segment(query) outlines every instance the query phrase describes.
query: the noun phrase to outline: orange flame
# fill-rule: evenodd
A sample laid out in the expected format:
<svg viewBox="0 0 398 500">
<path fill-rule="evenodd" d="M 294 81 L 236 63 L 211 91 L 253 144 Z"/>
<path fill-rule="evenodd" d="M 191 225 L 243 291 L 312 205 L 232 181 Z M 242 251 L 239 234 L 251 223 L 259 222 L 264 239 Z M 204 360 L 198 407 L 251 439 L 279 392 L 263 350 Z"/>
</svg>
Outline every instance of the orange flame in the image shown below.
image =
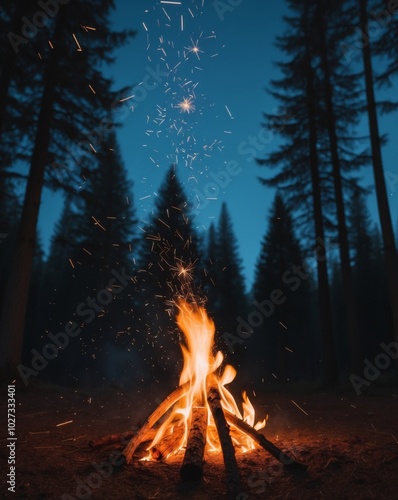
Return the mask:
<svg viewBox="0 0 398 500">
<path fill-rule="evenodd" d="M 243 417 L 233 396 L 225 386 L 233 381 L 236 375 L 236 370 L 230 365 L 226 365 L 220 376 L 221 367 L 224 358 L 221 352 L 213 353 L 215 329 L 214 322 L 208 316 L 205 309 L 194 303 L 190 304 L 181 299 L 178 304 L 177 324 L 184 334 L 185 343 L 181 345 L 183 357 L 183 368 L 180 376 L 179 385 L 188 382 L 188 387 L 183 396 L 174 406 L 166 420 L 161 424 L 148 450 L 155 446 L 164 436 L 173 432 L 175 426 L 182 425 L 184 430 L 180 443 L 173 452 L 178 452 L 186 446 L 191 409 L 196 406 L 204 406 L 208 407 L 207 446 L 210 451 L 221 451 L 214 421 L 207 403 L 207 391 L 209 387 L 217 387 L 220 394 L 222 407 L 257 429 L 263 428 L 266 423 L 266 419 L 254 425 L 255 421 L 255 410 L 245 392 L 243 394 Z M 254 441 L 244 433 L 234 428 L 231 436 L 235 445 L 246 451 L 255 447 Z"/>
</svg>

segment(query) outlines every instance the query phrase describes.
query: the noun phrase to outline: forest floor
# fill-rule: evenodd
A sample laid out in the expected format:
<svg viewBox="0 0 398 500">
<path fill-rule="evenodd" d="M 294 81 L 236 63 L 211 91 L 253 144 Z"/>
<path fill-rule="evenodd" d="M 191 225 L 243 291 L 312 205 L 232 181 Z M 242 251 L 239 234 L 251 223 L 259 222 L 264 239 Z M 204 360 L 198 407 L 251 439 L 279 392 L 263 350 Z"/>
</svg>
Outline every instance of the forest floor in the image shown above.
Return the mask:
<svg viewBox="0 0 398 500">
<path fill-rule="evenodd" d="M 123 391 L 119 389 L 74 390 L 40 384 L 16 391 L 17 410 L 16 431 L 16 493 L 8 492 L 6 481 L 8 451 L 4 431 L 1 437 L 0 467 L 1 471 L 0 498 L 37 499 L 122 499 L 224 499 L 226 490 L 225 477 L 221 454 L 206 454 L 203 481 L 186 485 L 181 484 L 179 472 L 182 456 L 177 456 L 167 463 L 135 461 L 116 470 L 108 461 L 109 453 L 115 446 L 94 450 L 88 447 L 88 441 L 111 433 L 122 432 L 141 424 L 166 393 L 150 389 L 143 391 Z M 398 499 L 398 389 L 379 388 L 371 395 L 357 397 L 354 392 L 326 393 L 312 391 L 264 392 L 251 399 L 260 418 L 267 412 L 269 417 L 264 433 L 270 440 L 308 466 L 307 472 L 292 473 L 282 468 L 279 463 L 261 448 L 246 453 L 236 452 L 245 492 L 237 500 L 266 499 Z M 2 387 L 0 417 L 2 429 L 6 429 L 6 387 Z"/>
</svg>

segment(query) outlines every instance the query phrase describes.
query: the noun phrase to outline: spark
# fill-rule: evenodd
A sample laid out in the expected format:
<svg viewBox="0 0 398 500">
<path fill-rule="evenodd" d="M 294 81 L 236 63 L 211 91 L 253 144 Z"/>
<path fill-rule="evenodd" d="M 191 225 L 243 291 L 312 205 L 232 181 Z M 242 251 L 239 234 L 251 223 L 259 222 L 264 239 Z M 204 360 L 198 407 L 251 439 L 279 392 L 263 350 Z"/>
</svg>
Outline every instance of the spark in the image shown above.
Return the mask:
<svg viewBox="0 0 398 500">
<path fill-rule="evenodd" d="M 233 118 L 233 117 L 228 107 L 228 106 L 225 105 L 225 107 L 230 117 Z"/>
<path fill-rule="evenodd" d="M 170 4 L 181 5 L 181 2 L 179 1 L 173 1 L 165 0 L 161 0 L 160 3 L 166 4 Z"/>
<path fill-rule="evenodd" d="M 144 22 L 142 23 L 145 30 L 148 31 L 148 29 L 145 23 Z"/>
<path fill-rule="evenodd" d="M 131 95 L 131 96 L 126 97 L 119 100 L 120 103 L 135 97 L 135 95 Z"/>
<path fill-rule="evenodd" d="M 82 49 L 76 36 L 73 32 L 72 34 L 74 39 L 77 46 L 77 51 L 81 52 L 82 50 Z"/>
<path fill-rule="evenodd" d="M 164 8 L 162 6 L 162 9 L 164 13 L 169 20 L 170 22 L 171 20 L 171 19 Z"/>
<path fill-rule="evenodd" d="M 93 94 L 97 94 L 96 93 L 94 89 L 91 85 L 90 83 L 89 86 L 89 87 Z"/>
<path fill-rule="evenodd" d="M 181 17 L 181 31 L 184 31 L 184 18 L 182 14 Z"/>
<path fill-rule="evenodd" d="M 203 53 L 204 52 L 200 50 L 198 44 L 198 42 L 194 43 L 191 38 L 192 44 L 192 46 L 186 48 L 188 51 L 188 53 L 192 52 L 193 53 L 196 55 L 199 60 L 200 60 L 199 53 Z"/>
<path fill-rule="evenodd" d="M 63 423 L 56 424 L 56 427 L 58 427 L 72 423 L 73 423 L 73 420 L 68 420 L 70 421 L 61 422 Z"/>
<path fill-rule="evenodd" d="M 175 271 L 176 275 L 180 278 L 181 277 L 187 280 L 191 280 L 193 277 L 193 272 L 195 268 L 195 266 L 194 268 L 195 263 L 190 263 L 186 265 L 185 265 L 182 261 L 177 263 L 175 267 L 170 267 L 170 270 Z"/>
<path fill-rule="evenodd" d="M 304 410 L 293 400 L 290 401 L 300 410 L 306 415 L 308 416 L 308 413 Z"/>
<path fill-rule="evenodd" d="M 93 221 L 94 219 L 95 225 L 98 225 L 102 230 L 106 231 L 106 230 L 97 219 L 93 216 L 92 217 Z"/>
<path fill-rule="evenodd" d="M 96 31 L 96 28 L 84 25 L 79 25 L 87 32 L 88 30 L 95 31 Z"/>
<path fill-rule="evenodd" d="M 162 223 L 168 228 L 170 228 L 170 227 L 167 223 L 162 220 L 163 219 L 158 218 L 158 220 Z"/>
<path fill-rule="evenodd" d="M 193 99 L 191 98 L 185 98 L 179 103 L 178 103 L 177 107 L 180 108 L 181 112 L 186 112 L 189 114 L 190 112 L 195 110 L 195 106 L 193 104 Z"/>
</svg>

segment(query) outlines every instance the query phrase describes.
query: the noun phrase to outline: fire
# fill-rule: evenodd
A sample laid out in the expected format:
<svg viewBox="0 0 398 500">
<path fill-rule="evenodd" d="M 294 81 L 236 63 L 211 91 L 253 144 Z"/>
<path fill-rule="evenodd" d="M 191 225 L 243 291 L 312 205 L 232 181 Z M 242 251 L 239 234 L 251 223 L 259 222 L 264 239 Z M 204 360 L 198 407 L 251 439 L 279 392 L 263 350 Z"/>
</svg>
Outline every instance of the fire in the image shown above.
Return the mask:
<svg viewBox="0 0 398 500">
<path fill-rule="evenodd" d="M 160 425 L 148 450 L 156 450 L 157 443 L 173 434 L 181 436 L 169 454 L 181 451 L 186 447 L 192 412 L 193 408 L 203 408 L 207 410 L 207 420 L 206 443 L 208 451 L 221 451 L 215 423 L 210 410 L 207 399 L 207 394 L 210 387 L 218 388 L 221 399 L 221 403 L 223 410 L 231 413 L 251 426 L 258 430 L 264 427 L 266 423 L 265 419 L 255 425 L 255 410 L 247 395 L 243 392 L 242 415 L 233 396 L 225 386 L 233 381 L 236 375 L 236 370 L 230 365 L 222 366 L 224 358 L 220 351 L 214 353 L 215 324 L 208 316 L 205 309 L 195 303 L 190 303 L 181 299 L 178 304 L 177 323 L 184 335 L 184 343 L 180 343 L 183 356 L 183 367 L 178 385 L 187 387 L 179 401 L 173 406 L 164 422 Z M 231 427 L 231 436 L 235 445 L 243 451 L 255 448 L 254 440 L 237 428 Z M 152 457 L 148 456 L 146 460 Z"/>
</svg>

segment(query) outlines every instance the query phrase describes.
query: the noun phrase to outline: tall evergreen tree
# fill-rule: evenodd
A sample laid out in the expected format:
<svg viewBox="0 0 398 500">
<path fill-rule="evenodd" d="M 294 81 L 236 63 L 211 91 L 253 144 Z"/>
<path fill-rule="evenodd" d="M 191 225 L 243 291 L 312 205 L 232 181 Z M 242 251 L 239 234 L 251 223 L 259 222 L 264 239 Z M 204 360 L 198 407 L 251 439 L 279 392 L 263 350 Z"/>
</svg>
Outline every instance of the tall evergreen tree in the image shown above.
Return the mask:
<svg viewBox="0 0 398 500">
<path fill-rule="evenodd" d="M 303 253 L 297 238 L 294 233 L 292 217 L 280 194 L 276 194 L 271 210 L 268 229 L 262 242 L 260 253 L 256 266 L 253 288 L 253 295 L 258 311 L 263 310 L 263 322 L 255 331 L 251 347 L 253 356 L 257 362 L 257 377 L 272 379 L 271 373 L 280 381 L 291 379 L 309 379 L 313 377 L 315 370 L 314 342 L 310 335 L 311 327 L 309 320 L 309 312 L 311 301 L 309 284 L 311 280 L 310 274 L 305 270 Z M 275 304 L 271 305 L 275 297 Z"/>
<path fill-rule="evenodd" d="M 315 2 L 304 4 L 295 0 L 287 2 L 296 16 L 287 19 L 289 28 L 286 34 L 278 39 L 277 46 L 290 56 L 289 61 L 278 64 L 284 76 L 279 80 L 272 82 L 272 94 L 280 103 L 278 131 L 284 141 L 278 150 L 259 162 L 263 165 L 282 168 L 272 179 L 262 181 L 268 185 L 279 187 L 292 207 L 297 211 L 301 220 L 314 226 L 312 232 L 313 247 L 317 254 L 317 272 L 322 344 L 323 386 L 329 387 L 337 383 L 338 378 L 335 354 L 326 249 L 322 248 L 322 255 L 316 249 L 324 245 L 326 229 L 333 226 L 332 221 L 326 217 L 329 207 L 334 205 L 333 187 L 330 183 L 330 177 L 327 172 L 329 165 L 325 160 L 322 147 L 327 137 L 324 125 L 324 111 L 321 105 L 323 82 L 317 67 L 317 43 L 313 21 L 316 9 Z M 267 128 L 275 128 L 275 116 L 265 115 Z"/>
<path fill-rule="evenodd" d="M 218 306 L 219 295 L 216 283 L 218 282 L 219 269 L 217 257 L 217 235 L 214 223 L 211 223 L 208 232 L 207 245 L 205 250 L 204 263 L 204 289 L 207 300 L 207 308 L 212 315 Z"/>
<path fill-rule="evenodd" d="M 100 8 L 89 0 L 80 0 L 69 4 L 63 5 L 55 19 L 48 50 L 44 54 L 42 88 L 40 104 L 34 129 L 35 135 L 33 152 L 30 161 L 30 168 L 14 256 L 10 268 L 13 279 L 8 281 L 0 322 L 1 351 L 0 366 L 2 370 L 15 371 L 20 362 L 25 316 L 34 251 L 33 246 L 43 185 L 47 173 L 54 171 L 49 166 L 51 162 L 50 152 L 56 153 L 57 163 L 62 163 L 68 148 L 80 138 L 83 129 L 104 133 L 111 125 L 109 121 L 109 109 L 116 96 L 111 90 L 111 80 L 102 75 L 101 66 L 112 61 L 113 50 L 127 39 L 129 33 L 115 33 L 110 28 L 110 15 L 114 7 L 114 2 L 110 0 L 103 1 Z M 93 148 L 91 136 L 78 144 Z M 75 178 L 80 175 L 80 169 L 71 173 L 69 169 L 64 175 Z M 72 37 L 73 33 L 77 34 L 74 43 Z"/>
<path fill-rule="evenodd" d="M 358 0 L 360 25 L 361 32 L 368 38 L 367 42 L 362 44 L 362 54 L 364 70 L 367 112 L 369 127 L 373 170 L 377 202 L 387 270 L 394 339 L 398 338 L 398 260 L 385 181 L 381 148 L 381 138 L 379 129 L 376 100 L 374 86 L 374 74 L 372 56 L 372 45 L 370 33 L 368 31 L 369 24 L 368 7 L 368 0 Z M 385 48 L 391 55 L 394 49 Z M 394 63 L 390 70 L 395 73 L 395 69 Z"/>
<path fill-rule="evenodd" d="M 132 311 L 134 307 L 132 275 L 137 241 L 135 234 L 136 221 L 131 187 L 114 134 L 112 133 L 105 139 L 103 151 L 98 153 L 99 167 L 88 177 L 84 191 L 71 202 L 71 198 L 67 196 L 65 206 L 53 238 L 48 262 L 47 287 L 50 298 L 49 321 L 44 328 L 54 332 L 58 328 L 64 328 L 65 323 L 72 320 L 81 325 L 82 334 L 74 341 L 58 361 L 57 376 L 62 370 L 68 375 L 62 379 L 70 383 L 74 378 L 81 381 L 99 384 L 103 381 L 110 363 L 107 353 L 110 346 L 121 345 L 130 346 L 133 321 Z M 74 374 L 73 357 L 81 359 L 80 372 Z M 79 307 L 84 302 L 84 307 Z"/>
<path fill-rule="evenodd" d="M 357 190 L 351 202 L 350 225 L 350 237 L 352 242 L 355 292 L 360 306 L 360 322 L 361 340 L 363 344 L 365 357 L 372 360 L 378 354 L 381 342 L 389 340 L 388 333 L 391 327 L 388 295 L 387 278 L 385 262 L 380 256 L 382 251 L 379 238 L 376 230 L 372 229 L 372 223 L 363 194 Z"/>
<path fill-rule="evenodd" d="M 325 113 L 325 124 L 328 138 L 336 207 L 337 225 L 337 230 L 344 297 L 347 335 L 350 341 L 351 367 L 353 371 L 358 372 L 362 366 L 362 359 L 358 312 L 358 304 L 354 293 L 347 228 L 342 172 L 344 165 L 346 170 L 359 166 L 358 157 L 348 149 L 349 158 L 347 160 L 347 148 L 353 147 L 347 136 L 352 136 L 352 126 L 358 123 L 360 103 L 354 96 L 358 95 L 358 81 L 357 76 L 347 72 L 346 65 L 342 64 L 340 54 L 340 45 L 347 37 L 347 29 L 340 21 L 344 16 L 344 2 L 324 0 L 318 0 L 316 19 L 318 27 L 320 62 L 324 91 Z M 344 108 L 346 113 L 341 113 Z M 364 157 L 360 154 L 359 159 Z"/>
<path fill-rule="evenodd" d="M 48 47 L 48 38 L 46 29 L 36 31 L 36 35 L 29 40 L 23 37 L 21 32 L 25 24 L 26 18 L 31 19 L 37 10 L 37 5 L 27 0 L 20 0 L 16 2 L 11 0 L 5 0 L 0 7 L 0 136 L 0 147 L 2 176 L 5 174 L 4 169 L 9 166 L 18 159 L 26 157 L 31 151 L 30 145 L 24 138 L 32 138 L 30 131 L 32 123 L 31 117 L 34 113 L 35 107 L 35 101 L 31 96 L 37 90 L 41 72 L 41 67 L 39 54 Z M 18 177 L 22 174 L 13 172 L 13 176 Z M 26 78 L 27 73 L 31 75 L 28 81 Z M 12 174 L 7 172 L 8 177 Z"/>
<path fill-rule="evenodd" d="M 225 331 L 236 337 L 239 316 L 246 316 L 247 312 L 247 301 L 245 290 L 242 261 L 239 254 L 238 244 L 236 236 L 234 232 L 232 220 L 225 202 L 222 205 L 218 222 L 215 251 L 216 263 L 216 290 L 217 292 L 214 309 L 214 314 L 218 335 L 216 339 L 218 347 L 223 350 L 225 354 L 230 355 L 229 343 L 223 341 Z M 239 363 L 243 352 L 239 351 L 234 357 L 233 364 Z M 235 350 L 239 346 L 235 346 Z"/>
<path fill-rule="evenodd" d="M 178 179 L 175 166 L 171 166 L 166 173 L 165 179 L 159 190 L 153 215 L 145 228 L 139 259 L 139 271 L 136 276 L 141 305 L 141 325 L 139 329 L 142 337 L 140 344 L 153 368 L 154 373 L 159 375 L 177 375 L 176 366 L 180 365 L 181 357 L 179 344 L 180 334 L 176 326 L 176 302 L 179 297 L 196 300 L 200 296 L 199 281 L 201 261 L 197 235 L 194 228 L 186 196 Z"/>
</svg>

